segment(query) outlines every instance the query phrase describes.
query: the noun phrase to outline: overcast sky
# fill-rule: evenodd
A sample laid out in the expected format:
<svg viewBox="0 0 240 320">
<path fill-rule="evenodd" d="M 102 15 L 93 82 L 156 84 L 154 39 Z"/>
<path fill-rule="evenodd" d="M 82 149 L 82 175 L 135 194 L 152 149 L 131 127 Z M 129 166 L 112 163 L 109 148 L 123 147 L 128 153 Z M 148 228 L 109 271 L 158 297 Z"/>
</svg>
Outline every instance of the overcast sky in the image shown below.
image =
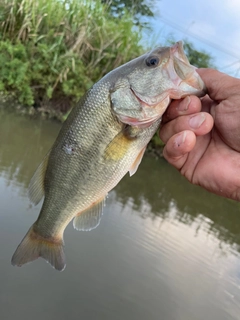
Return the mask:
<svg viewBox="0 0 240 320">
<path fill-rule="evenodd" d="M 197 1 L 187 0 L 156 0 L 156 8 L 152 8 L 156 15 L 152 23 L 153 31 L 150 38 L 153 45 L 161 44 L 172 34 L 176 40 L 181 40 L 185 38 L 192 42 L 197 50 L 204 50 L 213 56 L 216 67 L 220 70 L 224 72 L 240 78 L 240 0 L 218 1 L 220 0 L 201 0 Z"/>
</svg>

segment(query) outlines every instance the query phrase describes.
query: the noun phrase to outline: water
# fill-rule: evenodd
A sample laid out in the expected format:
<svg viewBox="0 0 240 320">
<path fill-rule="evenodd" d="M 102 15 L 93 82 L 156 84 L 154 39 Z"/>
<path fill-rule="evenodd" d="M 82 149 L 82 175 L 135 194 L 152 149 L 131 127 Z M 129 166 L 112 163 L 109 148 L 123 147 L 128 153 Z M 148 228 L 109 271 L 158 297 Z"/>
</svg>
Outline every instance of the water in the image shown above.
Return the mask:
<svg viewBox="0 0 240 320">
<path fill-rule="evenodd" d="M 65 247 L 67 259 L 67 268 L 62 272 L 58 272 L 51 268 L 44 260 L 40 259 L 21 268 L 12 267 L 10 263 L 11 257 L 18 244 L 38 215 L 41 206 L 32 207 L 27 197 L 27 186 L 36 167 L 53 142 L 60 127 L 58 123 L 30 119 L 0 111 L 1 124 L 0 129 L 0 295 L 0 319 L 69 320 L 75 319 L 112 320 L 124 319 L 139 320 L 201 320 L 206 319 L 217 320 L 240 319 L 240 207 L 239 203 L 215 196 L 197 187 L 192 186 L 162 159 L 158 160 L 150 157 L 145 157 L 137 173 L 130 179 L 127 175 L 109 195 L 103 218 L 98 228 L 90 232 L 76 232 L 70 223 L 65 232 Z"/>
</svg>

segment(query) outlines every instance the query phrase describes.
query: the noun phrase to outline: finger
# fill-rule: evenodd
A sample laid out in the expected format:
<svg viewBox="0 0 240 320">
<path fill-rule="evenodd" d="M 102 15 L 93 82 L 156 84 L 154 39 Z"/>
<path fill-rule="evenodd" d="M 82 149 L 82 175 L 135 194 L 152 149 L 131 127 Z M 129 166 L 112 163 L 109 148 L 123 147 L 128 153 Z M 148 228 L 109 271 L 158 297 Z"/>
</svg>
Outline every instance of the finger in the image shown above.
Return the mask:
<svg viewBox="0 0 240 320">
<path fill-rule="evenodd" d="M 179 133 L 171 137 L 165 146 L 163 150 L 163 155 L 167 161 L 179 170 L 181 169 L 187 160 L 189 152 L 191 152 L 193 149 L 196 143 L 196 138 L 195 134 L 191 131 L 186 130 Z"/>
<path fill-rule="evenodd" d="M 207 88 L 209 97 L 214 100 L 219 101 L 227 99 L 233 95 L 239 94 L 240 79 L 235 78 L 228 75 L 220 72 L 216 70 L 207 68 L 200 68 L 202 69 L 197 69 L 197 71 L 204 82 Z"/>
<path fill-rule="evenodd" d="M 175 119 L 167 123 L 160 128 L 159 135 L 162 141 L 165 143 L 174 135 L 180 132 L 185 130 L 189 130 L 193 131 L 196 135 L 204 135 L 211 131 L 214 122 L 212 116 L 208 113 L 203 112 L 199 112 L 192 115 L 182 116 Z"/>
<path fill-rule="evenodd" d="M 215 117 L 215 108 L 218 104 L 219 103 L 213 100 L 207 95 L 202 98 L 201 99 L 202 107 L 202 111 L 210 113 L 213 117 L 214 120 Z"/>
<path fill-rule="evenodd" d="M 180 100 L 173 100 L 169 106 L 164 114 L 162 119 L 162 123 L 165 123 L 179 116 L 191 114 L 196 113 L 201 111 L 201 102 L 199 98 L 195 96 L 188 96 Z"/>
</svg>

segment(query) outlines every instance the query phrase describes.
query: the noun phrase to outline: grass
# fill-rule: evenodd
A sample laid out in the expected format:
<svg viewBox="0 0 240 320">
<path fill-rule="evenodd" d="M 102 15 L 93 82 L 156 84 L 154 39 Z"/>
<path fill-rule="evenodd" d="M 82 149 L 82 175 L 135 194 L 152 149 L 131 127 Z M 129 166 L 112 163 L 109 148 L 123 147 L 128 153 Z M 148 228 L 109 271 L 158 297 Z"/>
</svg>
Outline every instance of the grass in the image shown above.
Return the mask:
<svg viewBox="0 0 240 320">
<path fill-rule="evenodd" d="M 98 1 L 84 0 L 0 0 L 0 92 L 5 93 L 13 93 L 20 103 L 26 107 L 31 106 L 38 108 L 48 108 L 58 110 L 66 114 L 74 104 L 95 82 L 112 69 L 141 54 L 143 50 L 139 44 L 140 32 L 135 25 L 133 29 L 133 19 L 127 12 L 120 20 L 110 14 L 107 6 Z"/>
</svg>

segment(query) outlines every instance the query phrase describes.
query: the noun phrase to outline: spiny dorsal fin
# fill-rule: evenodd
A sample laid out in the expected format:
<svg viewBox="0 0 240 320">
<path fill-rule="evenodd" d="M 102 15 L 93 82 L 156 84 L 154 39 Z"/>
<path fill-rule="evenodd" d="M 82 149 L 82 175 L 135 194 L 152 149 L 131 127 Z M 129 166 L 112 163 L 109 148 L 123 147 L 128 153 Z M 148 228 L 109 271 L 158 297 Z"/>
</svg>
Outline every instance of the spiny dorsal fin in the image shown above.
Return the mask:
<svg viewBox="0 0 240 320">
<path fill-rule="evenodd" d="M 75 217 L 73 221 L 73 225 L 76 230 L 83 231 L 91 231 L 91 230 L 96 228 L 100 223 L 101 218 L 103 213 L 103 209 L 105 204 L 105 198 L 101 199 L 93 205 L 84 211 L 80 213 Z"/>
<path fill-rule="evenodd" d="M 50 151 L 49 151 L 41 163 L 38 167 L 30 181 L 28 193 L 30 201 L 36 205 L 38 204 L 43 197 L 44 195 L 44 179 L 48 163 L 48 162 Z"/>
<path fill-rule="evenodd" d="M 142 160 L 144 153 L 146 149 L 146 147 L 144 147 L 140 152 L 132 165 L 129 170 L 129 175 L 131 176 L 136 173 L 137 170 Z"/>
</svg>

